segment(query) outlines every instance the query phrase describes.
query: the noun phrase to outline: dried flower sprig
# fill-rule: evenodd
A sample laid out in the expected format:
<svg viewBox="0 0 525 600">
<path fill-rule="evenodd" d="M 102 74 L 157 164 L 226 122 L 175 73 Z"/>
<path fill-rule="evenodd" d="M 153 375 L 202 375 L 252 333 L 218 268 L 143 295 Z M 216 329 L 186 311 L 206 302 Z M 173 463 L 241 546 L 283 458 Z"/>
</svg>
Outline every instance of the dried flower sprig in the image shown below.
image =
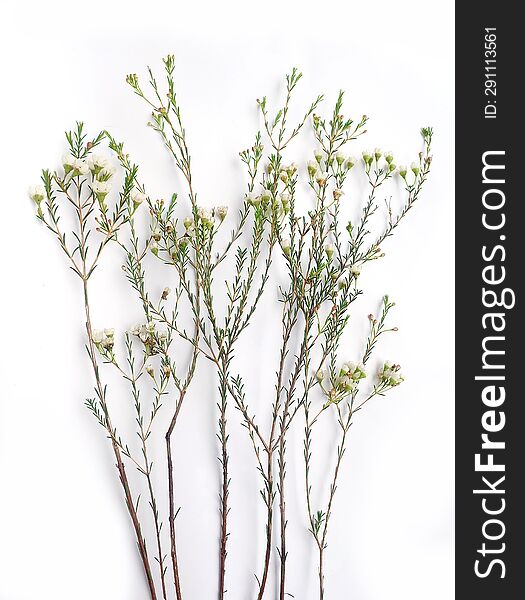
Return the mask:
<svg viewBox="0 0 525 600">
<path fill-rule="evenodd" d="M 266 509 L 264 560 L 258 579 L 257 600 L 265 598 L 274 542 L 274 520 L 278 510 L 279 600 L 286 597 L 287 524 L 286 499 L 286 454 L 289 430 L 301 408 L 305 418 L 304 457 L 308 525 L 319 553 L 319 599 L 325 596 L 324 555 L 337 484 L 354 414 L 372 399 L 398 386 L 404 379 L 397 364 L 385 362 L 374 376 L 367 366 L 380 335 L 390 330 L 385 321 L 393 304 L 385 297 L 379 318 L 370 316 L 370 330 L 361 359 L 350 363 L 340 349 L 352 304 L 362 293 L 359 284 L 364 265 L 385 255 L 379 246 L 391 235 L 417 200 L 430 171 L 432 128 L 421 129 L 425 147 L 410 167 L 396 166 L 393 152 L 364 151 L 360 160 L 347 154 L 346 145 L 366 133 L 367 116 L 354 120 L 342 115 L 343 93 L 339 93 L 333 110 L 327 119 L 316 113 L 324 97 L 318 95 L 295 125 L 288 125 L 292 95 L 302 75 L 296 68 L 287 77 L 284 105 L 273 114 L 266 97 L 257 101 L 264 125 L 251 148 L 239 153 L 248 175 L 246 194 L 236 223 L 224 245 L 220 235 L 229 213 L 227 205 L 208 208 L 197 203 L 188 143 L 175 88 L 173 55 L 164 60 L 165 86 L 160 86 L 152 70 L 148 68 L 150 92 L 144 93 L 137 75 L 129 75 L 126 81 L 151 110 L 150 126 L 159 134 L 186 185 L 168 201 L 151 199 L 123 145 L 105 131 L 87 142 L 81 124 L 67 136 L 69 149 L 58 172 L 43 171 L 42 185 L 29 189 L 40 219 L 56 237 L 70 265 L 83 282 L 88 352 L 95 378 L 96 397 L 85 402 L 110 437 L 152 599 L 183 596 L 176 537 L 175 481 L 172 448 L 174 431 L 201 355 L 214 364 L 218 382 L 218 434 L 221 470 L 218 598 L 224 600 L 229 532 L 229 399 L 233 400 L 253 446 L 256 465 L 262 479 L 261 495 Z M 268 432 L 257 421 L 245 393 L 246 374 L 233 374 L 233 359 L 239 338 L 248 327 L 272 276 L 272 267 L 279 249 L 289 280 L 281 289 L 282 337 Z M 92 329 L 87 285 L 110 241 L 124 253 L 123 272 L 140 301 L 143 322 L 125 334 L 126 359 L 120 363 L 113 329 Z M 314 509 L 311 469 L 313 434 L 319 421 L 331 415 L 337 421 L 339 440 L 327 500 L 321 509 Z M 140 444 L 140 454 L 135 456 L 110 420 L 106 386 L 102 382 L 99 360 L 117 371 L 129 385 Z M 165 438 L 171 581 L 152 471 L 154 466 L 149 447 L 159 411 L 168 403 L 171 384 L 176 389 Z M 129 460 L 143 476 L 150 507 L 158 575 L 153 574 L 141 520 L 140 499 L 133 496 L 122 459 Z M 347 179 L 364 175 L 369 189 L 358 219 L 341 226 L 341 210 Z M 317 147 L 304 169 L 287 157 L 288 147 L 311 119 Z M 382 186 L 396 176 L 403 182 L 405 195 L 397 211 L 388 200 L 385 223 L 376 218 Z M 155 295 L 145 273 L 152 255 L 166 265 L 166 278 Z M 112 184 L 116 170 L 107 156 L 92 153 L 105 139 L 116 158 L 124 180 L 116 199 Z M 234 273 L 225 280 L 226 305 L 223 309 L 215 281 L 220 267 L 228 269 L 232 261 Z M 310 210 L 302 211 L 297 190 L 303 176 L 311 192 Z M 78 226 L 69 233 L 61 229 L 60 212 L 70 206 Z M 138 210 L 149 213 L 149 231 L 141 236 L 136 221 Z M 181 363 L 179 342 L 189 347 L 187 364 Z M 193 328 L 188 332 L 181 314 L 191 316 Z M 179 197 L 187 197 L 189 204 L 179 210 Z M 143 391 L 151 400 L 148 410 L 143 401 Z M 98 236 L 93 251 L 87 242 Z"/>
</svg>

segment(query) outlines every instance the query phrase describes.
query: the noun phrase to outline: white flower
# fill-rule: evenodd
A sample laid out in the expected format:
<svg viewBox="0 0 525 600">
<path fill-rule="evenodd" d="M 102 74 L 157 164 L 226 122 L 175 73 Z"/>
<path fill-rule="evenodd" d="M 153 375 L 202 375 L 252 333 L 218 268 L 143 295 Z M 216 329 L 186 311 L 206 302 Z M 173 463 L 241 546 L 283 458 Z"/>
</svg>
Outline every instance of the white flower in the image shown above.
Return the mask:
<svg viewBox="0 0 525 600">
<path fill-rule="evenodd" d="M 325 376 L 325 375 L 324 371 L 321 369 L 317 371 L 315 375 L 317 381 L 321 383 Z"/>
<path fill-rule="evenodd" d="M 291 177 L 297 172 L 298 168 L 297 164 L 294 162 L 293 162 L 288 166 L 286 167 L 286 171 L 289 177 Z"/>
<path fill-rule="evenodd" d="M 383 365 L 378 374 L 380 380 L 387 385 L 393 387 L 398 385 L 404 381 L 404 376 L 400 372 L 400 366 L 395 364 L 391 364 L 389 361 L 385 361 Z"/>
<path fill-rule="evenodd" d="M 104 335 L 107 337 L 114 337 L 114 332 L 115 332 L 114 328 L 105 328 L 104 331 Z"/>
<path fill-rule="evenodd" d="M 226 216 L 228 211 L 228 207 L 226 206 L 220 206 L 216 207 L 214 212 L 215 214 L 221 222 L 225 219 Z"/>
<path fill-rule="evenodd" d="M 261 200 L 261 198 L 252 192 L 248 192 L 246 195 L 246 202 L 251 205 L 255 206 L 259 204 Z"/>
<path fill-rule="evenodd" d="M 62 158 L 62 164 L 66 174 L 72 170 L 74 169 L 75 161 L 77 160 L 73 155 L 69 154 L 65 154 Z"/>
<path fill-rule="evenodd" d="M 94 180 L 92 184 L 92 188 L 94 192 L 100 200 L 101 197 L 102 199 L 110 192 L 111 188 L 111 183 L 107 181 L 102 181 Z"/>
<path fill-rule="evenodd" d="M 105 337 L 104 330 L 98 329 L 96 329 L 92 331 L 92 338 L 94 343 L 96 344 L 100 344 L 104 341 Z"/>
<path fill-rule="evenodd" d="M 283 252 L 288 256 L 290 255 L 291 249 L 291 244 L 290 239 L 286 238 L 287 239 L 282 240 L 281 245 Z"/>
<path fill-rule="evenodd" d="M 90 171 L 96 175 L 108 166 L 108 161 L 106 157 L 99 155 L 93 154 L 88 157 L 87 162 Z"/>
<path fill-rule="evenodd" d="M 356 158 L 351 156 L 347 158 L 345 165 L 346 169 L 349 170 L 356 164 L 357 160 Z"/>
<path fill-rule="evenodd" d="M 398 168 L 398 172 L 401 177 L 404 178 L 406 177 L 407 171 L 407 167 L 404 165 L 400 165 Z"/>
<path fill-rule="evenodd" d="M 346 158 L 345 154 L 341 151 L 338 151 L 336 154 L 336 160 L 339 165 L 342 165 L 344 162 Z"/>
<path fill-rule="evenodd" d="M 207 208 L 203 207 L 199 207 L 197 212 L 200 219 L 203 223 L 205 225 L 210 225 L 212 222 L 213 214 L 212 216 L 212 211 Z"/>
<path fill-rule="evenodd" d="M 412 162 L 410 166 L 410 167 L 414 174 L 416 177 L 419 172 L 419 168 L 420 168 L 418 163 Z"/>
<path fill-rule="evenodd" d="M 317 183 L 321 186 L 325 185 L 328 177 L 328 173 L 324 172 L 318 171 L 315 176 L 315 179 Z"/>
<path fill-rule="evenodd" d="M 333 191 L 333 196 L 335 200 L 337 200 L 344 194 L 343 190 L 339 188 L 335 188 Z"/>
<path fill-rule="evenodd" d="M 62 162 L 66 174 L 71 172 L 75 175 L 86 175 L 89 171 L 89 167 L 87 161 L 80 159 L 76 158 L 70 154 L 63 155 Z"/>
<path fill-rule="evenodd" d="M 375 148 L 374 152 L 374 156 L 377 162 L 381 157 L 382 155 L 382 152 L 380 148 Z"/>
<path fill-rule="evenodd" d="M 85 175 L 89 172 L 89 168 L 86 161 L 84 160 L 78 159 L 75 164 L 75 168 L 77 172 L 81 175 Z"/>
<path fill-rule="evenodd" d="M 134 325 L 134 326 L 130 328 L 129 333 L 132 333 L 130 334 L 139 336 L 141 326 L 139 325 Z"/>
<path fill-rule="evenodd" d="M 31 199 L 37 203 L 38 205 L 44 198 L 46 193 L 44 187 L 40 185 L 36 186 L 34 186 L 29 188 L 28 193 Z"/>
<path fill-rule="evenodd" d="M 146 195 L 138 190 L 134 190 L 131 194 L 131 198 L 135 206 L 137 206 L 143 203 L 146 199 Z"/>
<path fill-rule="evenodd" d="M 320 163 L 322 159 L 323 155 L 322 149 L 318 148 L 314 150 L 314 156 L 318 164 L 319 163 Z"/>
<path fill-rule="evenodd" d="M 139 333 L 138 333 L 140 340 L 144 343 L 146 343 L 150 338 L 150 334 L 145 325 L 141 325 L 139 328 Z"/>
<path fill-rule="evenodd" d="M 351 266 L 350 271 L 354 276 L 354 277 L 358 277 L 360 275 L 361 271 L 361 265 L 355 264 Z"/>
<path fill-rule="evenodd" d="M 349 392 L 353 390 L 354 389 L 356 384 L 352 378 L 345 375 L 343 375 L 337 379 L 337 387 L 341 389 L 341 390 L 345 392 Z"/>
</svg>

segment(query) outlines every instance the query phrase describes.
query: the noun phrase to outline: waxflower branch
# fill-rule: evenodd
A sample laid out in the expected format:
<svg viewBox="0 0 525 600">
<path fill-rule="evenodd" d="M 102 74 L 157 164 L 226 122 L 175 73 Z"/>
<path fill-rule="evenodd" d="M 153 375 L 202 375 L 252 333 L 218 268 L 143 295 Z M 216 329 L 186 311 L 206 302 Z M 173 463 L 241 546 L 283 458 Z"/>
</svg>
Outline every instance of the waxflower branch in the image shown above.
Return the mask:
<svg viewBox="0 0 525 600">
<path fill-rule="evenodd" d="M 287 539 L 286 480 L 288 435 L 299 411 L 304 413 L 305 496 L 308 526 L 318 553 L 318 599 L 325 599 L 325 552 L 336 492 L 353 417 L 373 398 L 383 395 L 404 381 L 398 364 L 384 362 L 367 390 L 368 365 L 381 335 L 394 330 L 385 323 L 393 304 L 385 296 L 379 318 L 369 316 L 370 330 L 359 362 L 347 361 L 342 339 L 354 301 L 363 293 L 359 285 L 363 265 L 385 256 L 379 245 L 389 238 L 419 198 L 430 171 L 432 128 L 421 129 L 424 147 L 410 167 L 395 165 L 393 152 L 363 151 L 360 160 L 346 154 L 346 146 L 366 133 L 367 116 L 354 120 L 343 115 L 343 92 L 339 92 L 333 109 L 326 118 L 316 112 L 324 97 L 318 95 L 295 125 L 289 125 L 293 94 L 302 75 L 296 68 L 287 76 L 283 106 L 272 112 L 265 97 L 257 101 L 263 121 L 263 134 L 257 132 L 253 145 L 239 154 L 247 172 L 247 190 L 236 221 L 224 243 L 228 206 L 205 207 L 198 203 L 192 176 L 191 158 L 175 85 L 173 55 L 164 59 L 164 86 L 148 67 L 148 92 L 144 93 L 137 75 L 128 75 L 126 81 L 151 111 L 150 122 L 183 177 L 183 191 L 171 194 L 169 201 L 151 199 L 124 147 L 105 130 L 88 142 L 81 123 L 66 136 L 69 148 L 60 172 L 42 171 L 42 185 L 29 189 L 40 219 L 55 236 L 71 268 L 83 283 L 88 354 L 95 379 L 95 397 L 85 402 L 110 438 L 127 506 L 132 521 L 151 599 L 183 598 L 177 543 L 173 436 L 201 354 L 214 365 L 218 382 L 218 427 L 220 474 L 218 599 L 226 598 L 227 555 L 230 532 L 229 399 L 233 400 L 252 444 L 266 515 L 262 570 L 257 576 L 256 599 L 263 600 L 267 593 L 275 535 L 279 559 L 278 598 L 285 600 L 287 589 Z M 289 281 L 280 288 L 282 342 L 278 351 L 275 389 L 269 406 L 269 430 L 261 428 L 245 391 L 246 374 L 234 374 L 233 360 L 239 339 L 251 322 L 269 282 L 278 249 Z M 124 253 L 123 271 L 142 308 L 143 321 L 125 333 L 126 361 L 120 364 L 113 329 L 92 329 L 88 284 L 110 241 Z M 136 456 L 112 423 L 99 361 L 116 370 L 128 383 L 141 451 Z M 317 488 L 313 479 L 314 433 L 320 420 L 334 417 L 339 435 L 334 461 L 323 466 L 333 474 L 321 508 L 315 508 Z M 169 562 L 158 500 L 152 474 L 155 463 L 149 444 L 156 431 L 157 415 L 169 403 L 169 427 L 164 433 L 169 518 Z M 139 500 L 132 495 L 123 460 L 129 460 L 144 478 L 158 568 L 154 576 L 142 527 Z M 368 187 L 358 219 L 342 224 L 341 212 L 348 179 L 364 176 Z M 310 121 L 317 147 L 304 169 L 284 159 L 289 145 Z M 386 221 L 376 224 L 383 188 L 396 177 L 403 183 L 403 200 L 397 209 L 386 199 Z M 117 200 L 110 200 L 115 170 L 107 158 L 92 152 L 106 139 L 124 175 Z M 147 279 L 148 263 L 152 256 L 164 263 L 166 275 L 157 293 Z M 311 193 L 310 209 L 305 212 L 297 191 L 303 177 Z M 77 226 L 71 230 L 62 226 L 61 211 L 70 208 Z M 143 236 L 135 219 L 142 205 L 150 221 Z M 216 286 L 219 267 L 230 270 L 224 281 L 224 291 Z M 184 366 L 177 340 L 191 352 Z M 190 201 L 179 217 L 180 197 Z M 192 331 L 183 323 L 185 314 L 191 317 Z M 148 410 L 144 401 L 144 391 L 152 398 Z"/>
<path fill-rule="evenodd" d="M 146 545 L 121 453 L 121 444 L 111 419 L 106 393 L 108 389 L 102 382 L 97 357 L 95 340 L 91 320 L 88 283 L 109 240 L 113 238 L 125 221 L 121 202 L 109 217 L 105 199 L 110 190 L 110 181 L 113 171 L 91 151 L 103 141 L 103 132 L 87 144 L 82 123 L 77 123 L 76 131 L 66 133 L 70 153 L 63 158 L 63 175 L 45 170 L 42 174 L 43 188 L 38 187 L 30 190 L 30 195 L 37 205 L 37 216 L 56 237 L 73 270 L 82 279 L 86 323 L 87 349 L 95 379 L 96 398 L 87 400 L 86 404 L 106 431 L 111 441 L 119 476 L 124 492 L 127 508 L 132 521 L 151 599 L 156 600 L 157 596 Z M 75 241 L 69 243 L 60 226 L 59 194 L 73 207 L 78 227 L 70 232 Z M 102 236 L 94 257 L 90 261 L 89 240 L 94 228 Z"/>
</svg>

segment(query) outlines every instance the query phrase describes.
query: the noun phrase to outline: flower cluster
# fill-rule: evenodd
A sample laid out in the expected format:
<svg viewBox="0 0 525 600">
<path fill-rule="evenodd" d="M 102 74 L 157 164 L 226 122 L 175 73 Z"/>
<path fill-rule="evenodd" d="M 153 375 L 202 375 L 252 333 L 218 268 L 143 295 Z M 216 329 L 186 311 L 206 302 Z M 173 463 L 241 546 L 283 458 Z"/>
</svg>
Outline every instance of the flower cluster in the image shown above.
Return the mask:
<svg viewBox="0 0 525 600">
<path fill-rule="evenodd" d="M 316 373 L 316 378 L 328 400 L 325 407 L 331 404 L 337 404 L 346 397 L 352 394 L 357 388 L 358 383 L 367 376 L 363 363 L 355 363 L 350 361 L 343 364 L 334 380 L 330 380 L 330 387 L 327 389 L 324 384 L 325 373 L 322 369 Z"/>
<path fill-rule="evenodd" d="M 93 330 L 92 336 L 93 342 L 100 353 L 103 357 L 113 362 L 114 360 L 113 350 L 114 346 L 114 334 L 115 330 L 112 328 L 107 328 L 103 329 L 97 329 Z"/>
<path fill-rule="evenodd" d="M 99 155 L 90 155 L 86 161 L 88 168 L 92 175 L 93 179 L 91 187 L 99 203 L 101 209 L 104 213 L 107 212 L 107 207 L 105 203 L 105 198 L 110 192 L 112 186 L 110 180 L 115 173 L 115 168 L 111 165 L 106 157 Z"/>
<path fill-rule="evenodd" d="M 73 177 L 79 176 L 83 176 L 87 175 L 90 169 L 87 160 L 82 159 L 74 157 L 72 154 L 65 154 L 62 159 L 62 164 L 66 175 L 70 175 Z"/>
<path fill-rule="evenodd" d="M 398 385 L 404 381 L 404 376 L 400 372 L 400 365 L 390 363 L 389 361 L 385 361 L 382 367 L 378 373 L 379 380 L 385 385 L 389 387 L 394 387 Z"/>
<path fill-rule="evenodd" d="M 318 148 L 314 152 L 314 159 L 307 162 L 307 171 L 311 182 L 315 181 L 320 187 L 325 186 L 329 178 L 328 167 L 334 168 L 335 172 L 339 174 L 346 173 L 355 165 L 356 161 L 354 157 L 347 157 L 342 151 L 338 151 L 335 155 L 330 157 L 326 156 L 324 151 Z M 338 187 L 334 192 L 334 197 L 336 200 L 344 193 Z"/>
<path fill-rule="evenodd" d="M 197 209 L 197 217 L 196 221 L 190 217 L 186 217 L 183 222 L 187 234 L 193 233 L 195 229 L 195 224 L 200 225 L 206 230 L 210 230 L 214 228 L 216 224 L 221 224 L 227 216 L 228 210 L 228 206 L 221 205 L 211 208 L 199 206 Z"/>
<path fill-rule="evenodd" d="M 148 356 L 152 356 L 158 354 L 161 346 L 166 342 L 167 336 L 166 332 L 156 332 L 155 322 L 150 321 L 145 324 L 136 325 L 130 329 L 130 334 L 137 336 L 144 345 Z"/>
<path fill-rule="evenodd" d="M 393 154 L 391 151 L 384 152 L 379 148 L 375 148 L 374 151 L 366 150 L 362 152 L 362 156 L 366 172 L 369 173 L 373 165 L 379 170 L 388 175 L 392 173 L 396 170 Z M 380 159 L 384 158 L 384 162 Z"/>
</svg>

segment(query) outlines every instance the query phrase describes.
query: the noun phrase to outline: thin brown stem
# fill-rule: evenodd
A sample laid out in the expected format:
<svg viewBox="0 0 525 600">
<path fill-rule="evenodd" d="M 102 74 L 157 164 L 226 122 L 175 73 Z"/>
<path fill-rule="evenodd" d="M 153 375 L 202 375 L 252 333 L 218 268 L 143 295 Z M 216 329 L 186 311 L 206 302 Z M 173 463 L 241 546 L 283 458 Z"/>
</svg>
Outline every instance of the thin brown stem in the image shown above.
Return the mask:
<svg viewBox="0 0 525 600">
<path fill-rule="evenodd" d="M 182 600 L 182 595 L 180 581 L 180 577 L 177 553 L 176 538 L 176 529 L 175 525 L 176 513 L 174 497 L 174 484 L 173 465 L 171 443 L 172 434 L 177 421 L 186 392 L 186 388 L 182 388 L 172 419 L 168 430 L 166 434 L 166 449 L 167 459 L 168 481 L 169 505 L 169 515 L 170 537 L 172 566 L 174 575 L 174 583 L 177 600 Z"/>
<path fill-rule="evenodd" d="M 114 438 L 114 431 L 105 398 L 105 389 L 101 382 L 95 348 L 93 340 L 88 291 L 88 281 L 84 277 L 83 282 L 84 301 L 89 355 L 95 376 L 97 393 L 100 400 L 100 404 L 104 414 L 106 428 L 110 437 L 118 471 L 120 480 L 125 494 L 126 505 L 132 521 L 137 541 L 139 551 L 147 581 L 150 596 L 152 600 L 157 600 L 157 596 L 145 541 L 138 516 L 133 499 L 127 475 L 119 447 Z"/>
</svg>

